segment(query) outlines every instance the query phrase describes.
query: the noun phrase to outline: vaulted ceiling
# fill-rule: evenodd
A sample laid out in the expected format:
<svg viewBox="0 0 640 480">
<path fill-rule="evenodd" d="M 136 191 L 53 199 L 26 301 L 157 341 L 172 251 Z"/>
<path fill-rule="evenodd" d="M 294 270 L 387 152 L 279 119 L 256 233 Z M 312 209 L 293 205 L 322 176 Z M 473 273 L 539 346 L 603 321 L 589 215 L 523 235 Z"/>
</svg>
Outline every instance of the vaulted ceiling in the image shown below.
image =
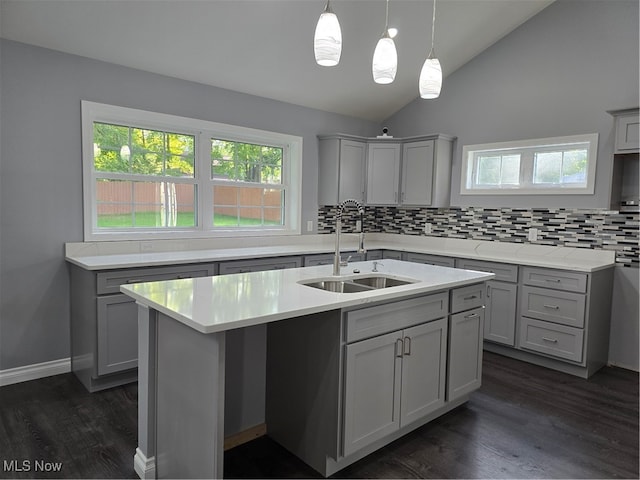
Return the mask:
<svg viewBox="0 0 640 480">
<path fill-rule="evenodd" d="M 396 41 L 399 63 L 396 79 L 391 85 L 374 84 L 371 72 L 372 54 L 384 27 L 385 0 L 333 0 L 331 4 L 342 26 L 343 50 L 340 64 L 335 67 L 320 67 L 314 62 L 313 35 L 318 18 L 325 6 L 324 0 L 0 0 L 0 35 L 4 38 L 192 81 L 331 112 L 377 121 L 385 119 L 418 97 L 418 78 L 421 67 L 430 49 L 433 0 L 390 0 L 389 25 L 399 29 Z M 554 0 L 437 0 L 436 12 L 435 49 L 446 77 L 550 4 Z"/>
</svg>

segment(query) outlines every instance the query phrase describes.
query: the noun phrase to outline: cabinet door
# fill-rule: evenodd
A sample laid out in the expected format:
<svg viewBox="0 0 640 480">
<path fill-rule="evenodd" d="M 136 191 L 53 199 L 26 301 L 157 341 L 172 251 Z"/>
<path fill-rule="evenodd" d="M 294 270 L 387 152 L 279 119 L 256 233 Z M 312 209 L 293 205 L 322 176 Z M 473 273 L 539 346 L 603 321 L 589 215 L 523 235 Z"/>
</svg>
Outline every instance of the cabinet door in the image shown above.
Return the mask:
<svg viewBox="0 0 640 480">
<path fill-rule="evenodd" d="M 366 144 L 363 142 L 359 142 L 347 140 L 341 140 L 339 174 L 339 190 L 338 201 L 341 202 L 350 198 L 362 201 L 364 200 L 364 179 Z"/>
<path fill-rule="evenodd" d="M 97 371 L 98 375 L 114 373 L 137 367 L 138 357 L 138 327 L 137 306 L 135 300 L 123 294 L 119 294 L 97 298 Z"/>
<path fill-rule="evenodd" d="M 452 401 L 475 390 L 481 386 L 482 355 L 482 348 L 484 309 L 478 308 L 473 310 L 451 315 L 449 329 L 449 353 L 447 369 L 447 400 Z"/>
<path fill-rule="evenodd" d="M 346 346 L 346 363 L 344 383 L 345 387 L 344 414 L 344 455 L 346 456 L 397 430 L 399 426 L 400 403 L 399 397 L 401 378 L 402 347 L 401 332 L 394 332 L 352 344 Z"/>
<path fill-rule="evenodd" d="M 621 115 L 616 118 L 616 128 L 615 149 L 615 153 L 625 153 L 638 152 L 640 148 L 640 127 L 639 114 L 635 114 Z"/>
<path fill-rule="evenodd" d="M 447 322 L 445 318 L 403 330 L 403 337 L 402 378 L 401 397 L 401 411 L 400 426 L 402 427 L 420 419 L 445 404 Z"/>
<path fill-rule="evenodd" d="M 398 197 L 400 162 L 400 144 L 370 144 L 369 147 L 367 161 L 367 190 L 366 195 L 368 204 L 398 204 Z"/>
<path fill-rule="evenodd" d="M 517 291 L 517 285 L 498 281 L 488 281 L 486 285 L 486 305 L 484 329 L 484 339 L 511 346 L 514 346 L 515 342 L 516 307 Z"/>
<path fill-rule="evenodd" d="M 429 206 L 432 202 L 433 168 L 434 156 L 434 140 L 404 144 L 402 159 L 402 185 L 400 202 L 403 204 Z"/>
</svg>

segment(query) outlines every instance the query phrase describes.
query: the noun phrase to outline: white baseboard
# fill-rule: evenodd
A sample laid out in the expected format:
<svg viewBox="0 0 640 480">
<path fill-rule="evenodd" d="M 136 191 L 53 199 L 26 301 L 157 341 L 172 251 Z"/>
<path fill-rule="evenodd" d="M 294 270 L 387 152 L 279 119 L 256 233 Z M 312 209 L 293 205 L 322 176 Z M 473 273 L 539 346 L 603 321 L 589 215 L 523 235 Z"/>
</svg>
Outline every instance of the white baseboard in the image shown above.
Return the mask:
<svg viewBox="0 0 640 480">
<path fill-rule="evenodd" d="M 155 457 L 147 458 L 144 454 L 140 449 L 141 448 L 136 448 L 136 453 L 134 457 L 134 469 L 138 475 L 142 480 L 149 479 L 156 479 L 155 464 Z"/>
<path fill-rule="evenodd" d="M 0 387 L 13 384 L 65 373 L 71 372 L 71 362 L 70 358 L 65 358 L 57 360 L 24 366 L 4 370 L 0 370 Z"/>
</svg>

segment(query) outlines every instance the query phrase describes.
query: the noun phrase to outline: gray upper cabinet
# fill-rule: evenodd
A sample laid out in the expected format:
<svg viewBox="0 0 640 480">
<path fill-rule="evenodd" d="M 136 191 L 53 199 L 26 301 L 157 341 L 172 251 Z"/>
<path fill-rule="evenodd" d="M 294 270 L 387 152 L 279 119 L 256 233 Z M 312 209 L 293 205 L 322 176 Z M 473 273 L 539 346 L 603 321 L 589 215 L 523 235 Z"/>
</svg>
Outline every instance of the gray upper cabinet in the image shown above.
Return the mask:
<svg viewBox="0 0 640 480">
<path fill-rule="evenodd" d="M 449 206 L 450 200 L 451 167 L 452 153 L 452 138 L 438 135 L 428 140 L 404 140 L 402 159 L 402 183 L 399 203 L 405 205 L 443 207 Z"/>
<path fill-rule="evenodd" d="M 446 207 L 450 201 L 451 166 L 454 137 L 439 134 L 419 137 L 385 139 L 358 137 L 341 134 L 319 136 L 319 188 L 318 199 L 320 205 L 334 205 L 347 198 L 362 200 L 371 205 L 400 205 Z"/>
<path fill-rule="evenodd" d="M 640 152 L 640 122 L 639 109 L 632 109 L 610 112 L 615 117 L 615 154 L 636 153 Z"/>
<path fill-rule="evenodd" d="M 349 197 L 364 202 L 364 176 L 367 144 L 363 139 L 359 140 L 347 136 L 334 135 L 319 137 L 319 168 L 318 201 L 320 205 L 336 205 Z"/>
<path fill-rule="evenodd" d="M 399 188 L 401 143 L 372 143 L 368 144 L 367 165 L 366 163 L 367 175 L 366 203 L 372 205 L 394 205 L 399 203 Z"/>
</svg>

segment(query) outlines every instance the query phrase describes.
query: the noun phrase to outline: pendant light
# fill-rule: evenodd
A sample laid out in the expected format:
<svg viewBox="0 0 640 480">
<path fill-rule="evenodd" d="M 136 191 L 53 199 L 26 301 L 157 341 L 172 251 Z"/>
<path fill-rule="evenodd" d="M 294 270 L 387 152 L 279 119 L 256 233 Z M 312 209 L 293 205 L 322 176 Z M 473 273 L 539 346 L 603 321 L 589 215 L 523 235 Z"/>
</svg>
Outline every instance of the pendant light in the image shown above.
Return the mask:
<svg viewBox="0 0 640 480">
<path fill-rule="evenodd" d="M 431 50 L 423 65 L 419 79 L 419 89 L 420 97 L 424 99 L 434 99 L 439 97 L 442 85 L 442 69 L 439 61 L 435 56 L 434 48 L 436 4 L 436 0 L 434 0 L 433 5 L 432 30 L 432 35 Z"/>
<path fill-rule="evenodd" d="M 374 52 L 372 64 L 372 72 L 374 81 L 379 84 L 388 84 L 394 81 L 397 70 L 397 53 L 394 41 L 389 35 L 388 20 L 389 0 L 386 1 L 386 16 L 384 32 L 377 44 Z"/>
<path fill-rule="evenodd" d="M 314 39 L 314 47 L 315 59 L 318 65 L 325 66 L 334 66 L 338 64 L 340 59 L 342 46 L 342 38 L 340 26 L 337 17 L 330 7 L 330 0 L 327 1 L 325 8 L 318 21 L 315 32 Z"/>
</svg>

